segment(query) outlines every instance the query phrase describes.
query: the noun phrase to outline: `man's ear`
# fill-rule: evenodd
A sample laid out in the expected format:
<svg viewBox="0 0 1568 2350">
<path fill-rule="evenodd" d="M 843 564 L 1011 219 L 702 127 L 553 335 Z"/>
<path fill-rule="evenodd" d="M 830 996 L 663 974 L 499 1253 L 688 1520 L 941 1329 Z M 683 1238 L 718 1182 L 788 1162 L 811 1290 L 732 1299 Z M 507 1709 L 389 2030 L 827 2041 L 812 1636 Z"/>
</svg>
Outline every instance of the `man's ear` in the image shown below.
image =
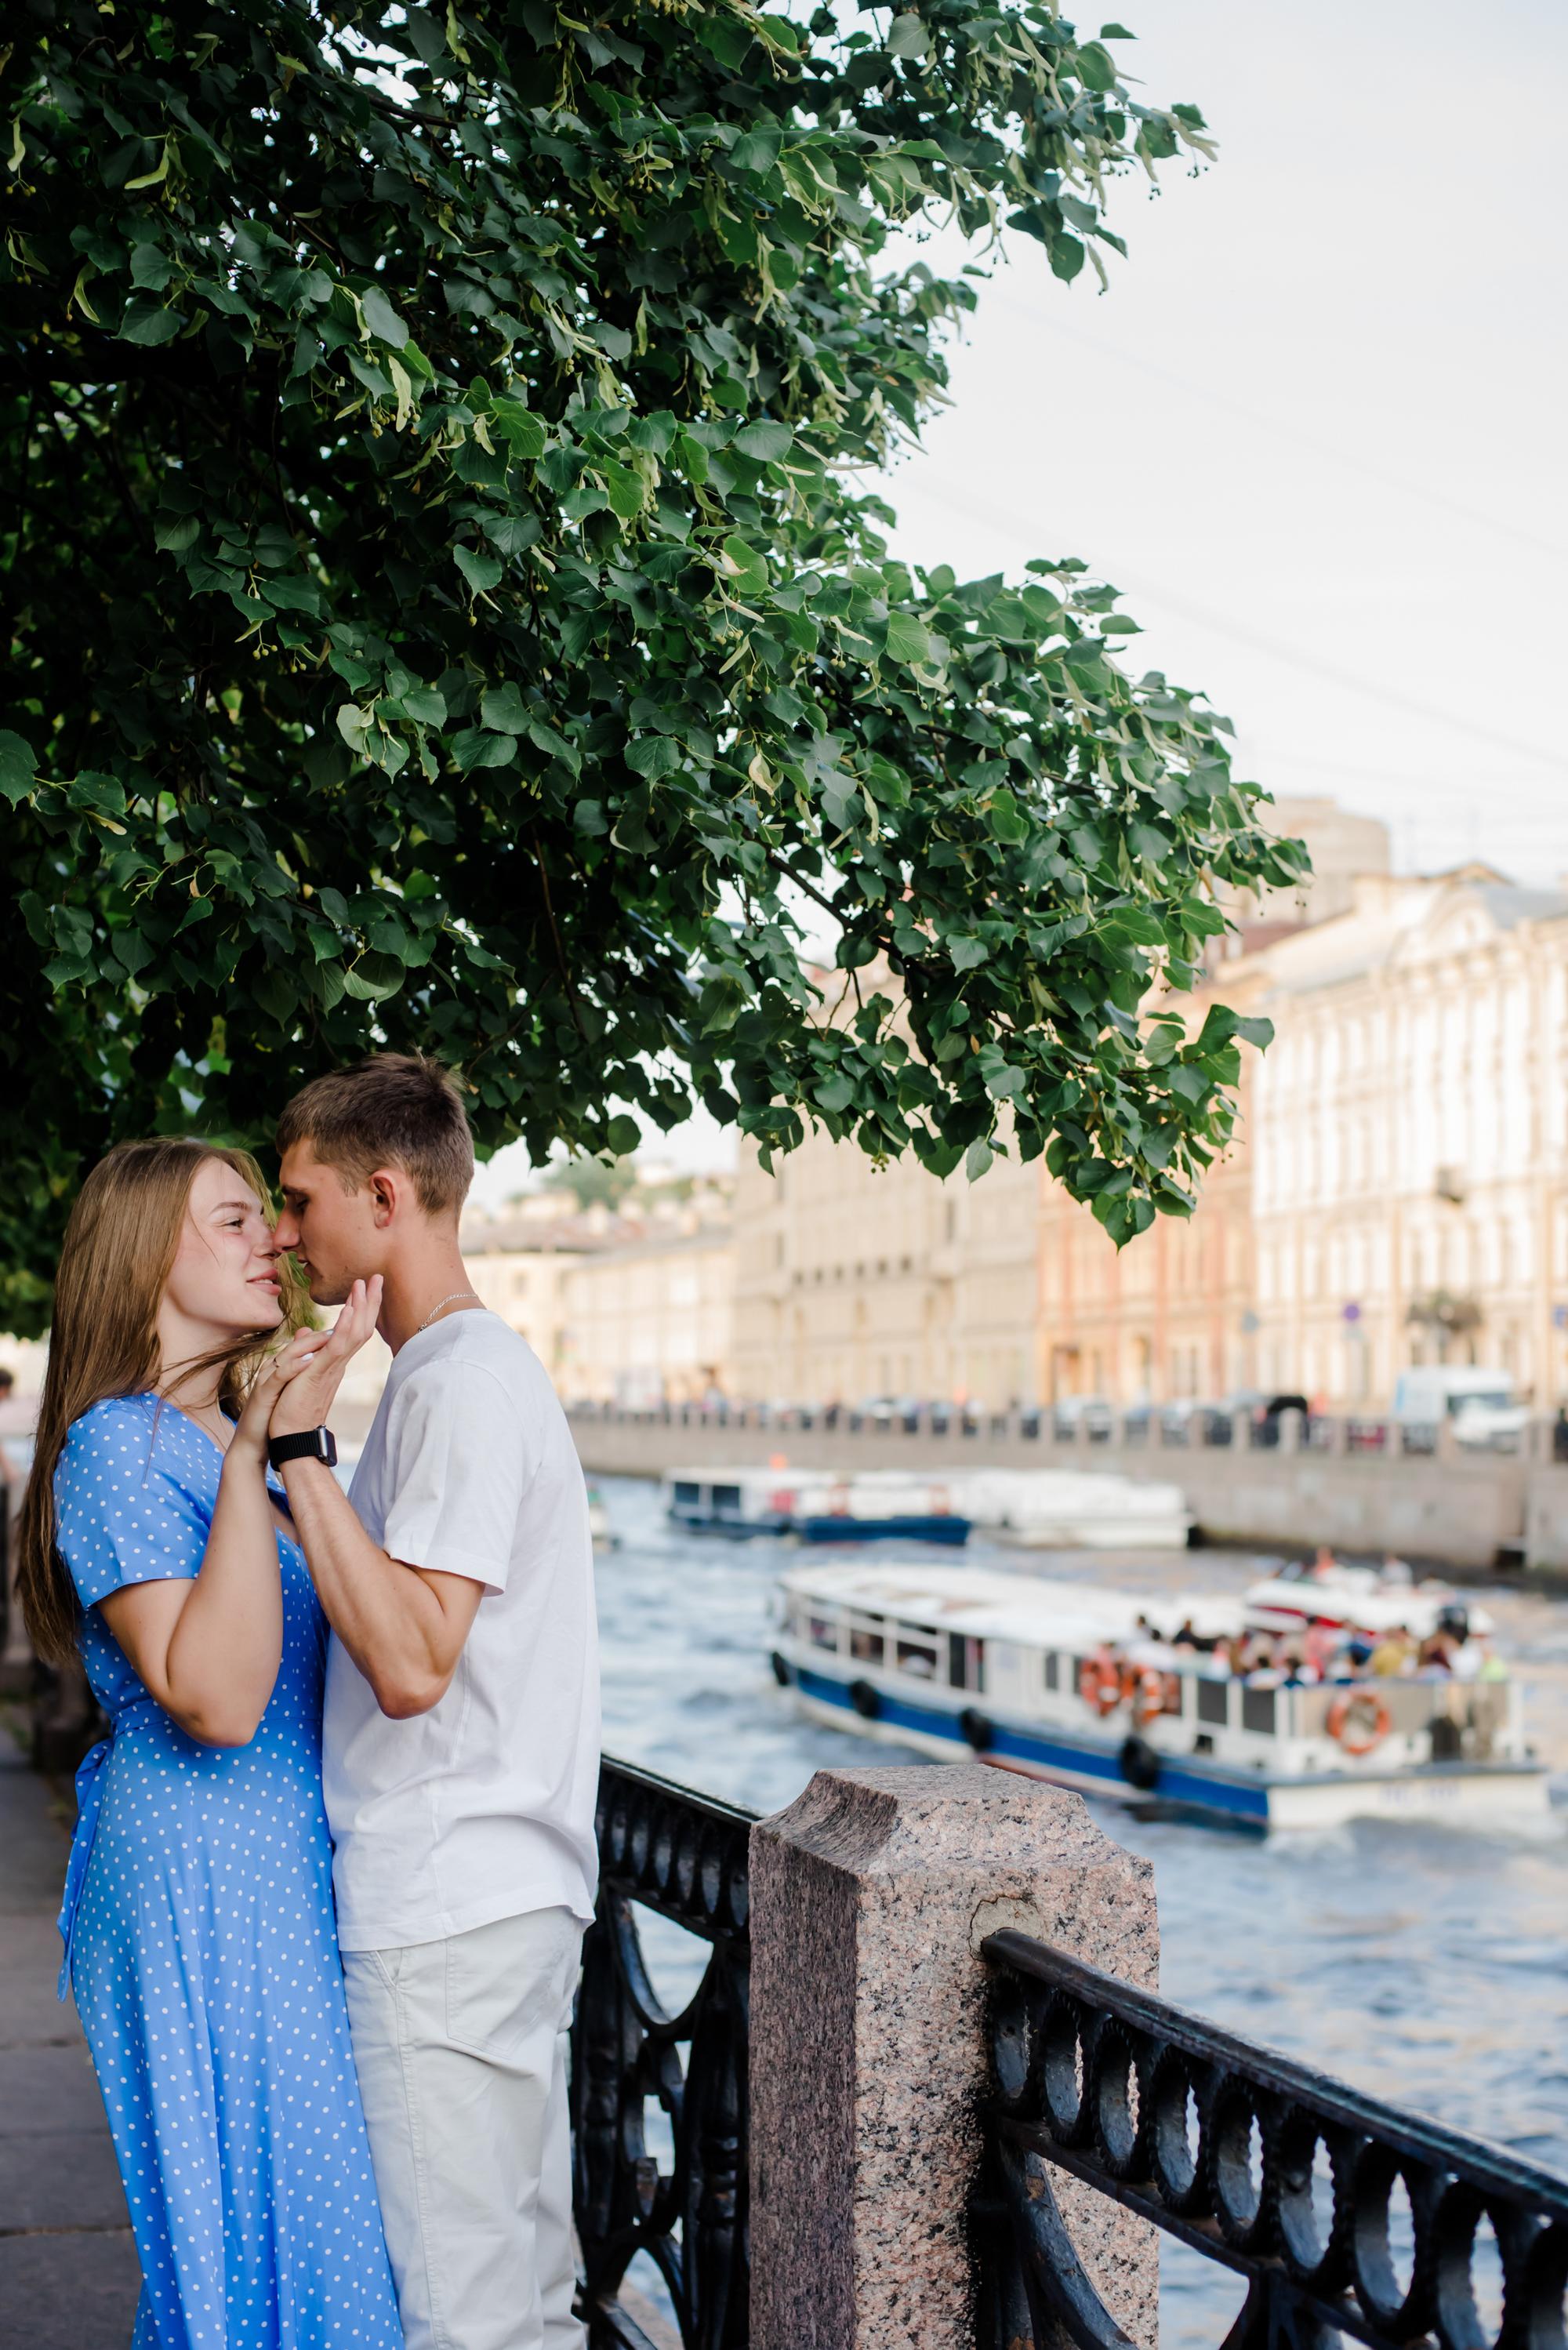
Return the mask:
<svg viewBox="0 0 1568 2350">
<path fill-rule="evenodd" d="M 405 1178 L 397 1170 L 378 1170 L 369 1176 L 367 1186 L 370 1195 L 372 1221 L 379 1229 L 383 1229 L 391 1223 L 400 1207 L 404 1204 Z"/>
</svg>

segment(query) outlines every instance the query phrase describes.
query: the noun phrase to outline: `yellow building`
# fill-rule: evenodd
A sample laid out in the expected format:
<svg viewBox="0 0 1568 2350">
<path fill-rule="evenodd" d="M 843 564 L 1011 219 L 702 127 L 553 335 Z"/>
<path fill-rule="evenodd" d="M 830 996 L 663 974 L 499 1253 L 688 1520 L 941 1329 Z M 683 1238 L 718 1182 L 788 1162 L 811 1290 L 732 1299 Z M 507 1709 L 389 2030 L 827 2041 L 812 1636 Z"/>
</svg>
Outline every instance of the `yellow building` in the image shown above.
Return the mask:
<svg viewBox="0 0 1568 2350">
<path fill-rule="evenodd" d="M 961 1173 L 941 1183 L 910 1157 L 878 1169 L 859 1149 L 815 1133 L 767 1173 L 748 1152 L 735 1180 L 737 1232 L 735 1373 L 739 1393 L 774 1399 L 857 1402 L 875 1396 L 963 1397 L 1000 1406 L 1033 1398 L 1036 1382 L 1036 1211 L 1040 1170 L 1002 1159 L 972 1186 Z"/>
<path fill-rule="evenodd" d="M 644 1407 L 662 1401 L 699 1400 L 711 1390 L 731 1393 L 734 1383 L 735 1243 L 728 1224 L 706 1223 L 686 1230 L 653 1231 L 599 1253 L 569 1260 L 560 1284 L 559 1367 L 554 1375 L 562 1397 Z"/>
</svg>

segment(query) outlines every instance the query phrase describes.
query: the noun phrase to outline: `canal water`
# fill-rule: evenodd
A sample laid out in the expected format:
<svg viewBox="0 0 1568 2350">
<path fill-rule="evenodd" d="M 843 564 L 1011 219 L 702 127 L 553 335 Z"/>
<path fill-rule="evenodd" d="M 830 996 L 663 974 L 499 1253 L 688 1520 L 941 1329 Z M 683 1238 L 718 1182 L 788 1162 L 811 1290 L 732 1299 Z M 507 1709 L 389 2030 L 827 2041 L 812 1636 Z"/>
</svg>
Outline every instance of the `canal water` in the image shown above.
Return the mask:
<svg viewBox="0 0 1568 2350">
<path fill-rule="evenodd" d="M 1568 2173 L 1568 1602 L 1492 1589 L 1471 1595 L 1497 1618 L 1498 1641 L 1524 1683 L 1528 1727 L 1558 1775 L 1552 1816 L 1515 1834 L 1371 1820 L 1322 1834 L 1260 1838 L 1218 1828 L 1132 1816 L 1116 1803 L 1089 1802 L 1106 1833 L 1153 1861 L 1160 1911 L 1163 1995 L 1377 2095 L 1407 2104 Z M 649 1482 L 597 1479 L 618 1544 L 597 1558 L 607 1751 L 759 1812 L 787 1804 L 819 1766 L 921 1758 L 796 1719 L 768 1669 L 772 1585 L 794 1552 L 767 1539 L 732 1545 L 670 1528 Z M 1008 1552 L 973 1542 L 973 1559 L 1053 1576 L 1090 1574 L 1129 1588 L 1239 1590 L 1258 1573 L 1250 1557 L 1221 1551 L 1130 1559 Z M 1235 2280 L 1182 2247 L 1162 2244 L 1162 2350 L 1213 2350 L 1240 2300 Z M 701 1966 L 690 1939 L 655 1920 L 649 1949 L 659 1983 L 673 1996 Z"/>
</svg>

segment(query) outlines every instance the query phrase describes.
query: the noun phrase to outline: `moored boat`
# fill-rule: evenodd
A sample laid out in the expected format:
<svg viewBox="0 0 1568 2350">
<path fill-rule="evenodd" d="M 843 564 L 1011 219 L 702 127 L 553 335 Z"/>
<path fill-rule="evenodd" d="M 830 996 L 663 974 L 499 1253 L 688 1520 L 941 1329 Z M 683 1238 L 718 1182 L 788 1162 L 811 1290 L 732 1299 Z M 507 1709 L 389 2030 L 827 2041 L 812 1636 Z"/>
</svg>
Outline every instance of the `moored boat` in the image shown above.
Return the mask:
<svg viewBox="0 0 1568 2350">
<path fill-rule="evenodd" d="M 1179 1486 L 1168 1481 L 1137 1479 L 1110 1472 L 1052 1469 L 987 1468 L 970 1471 L 952 1480 L 953 1503 L 980 1528 L 1005 1544 L 1021 1547 L 1083 1550 L 1151 1551 L 1186 1548 L 1194 1521 Z"/>
<path fill-rule="evenodd" d="M 1220 1667 L 1213 1654 L 1173 1642 L 1227 1643 L 1245 1633 L 1245 1607 L 1234 1598 L 1190 1593 L 1168 1599 L 954 1565 L 810 1561 L 783 1575 L 774 1672 L 808 1715 L 871 1738 L 954 1760 L 968 1753 L 1102 1794 L 1190 1809 L 1262 1828 L 1329 1826 L 1365 1814 L 1490 1821 L 1540 1813 L 1547 1804 L 1545 1772 L 1524 1740 L 1518 1691 L 1490 1659 L 1486 1678 L 1432 1674 L 1396 1679 L 1348 1673 L 1311 1684 Z"/>
<path fill-rule="evenodd" d="M 667 1515 L 688 1531 L 742 1540 L 762 1535 L 792 1536 L 807 1543 L 864 1542 L 892 1537 L 956 1546 L 968 1542 L 970 1520 L 953 1507 L 948 1481 L 887 1472 L 866 1472 L 846 1476 L 774 1464 L 763 1469 L 693 1467 L 671 1470 L 660 1482 Z"/>
</svg>

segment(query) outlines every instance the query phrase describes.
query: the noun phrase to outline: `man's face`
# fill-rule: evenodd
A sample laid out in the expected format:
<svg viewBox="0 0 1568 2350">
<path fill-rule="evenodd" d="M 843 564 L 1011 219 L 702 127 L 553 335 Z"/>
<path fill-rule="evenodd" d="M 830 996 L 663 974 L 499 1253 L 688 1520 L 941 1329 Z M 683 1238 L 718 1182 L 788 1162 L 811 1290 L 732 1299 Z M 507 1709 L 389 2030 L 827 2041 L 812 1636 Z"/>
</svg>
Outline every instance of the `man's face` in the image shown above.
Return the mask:
<svg viewBox="0 0 1568 2350">
<path fill-rule="evenodd" d="M 343 1304 L 353 1281 L 381 1271 L 386 1235 L 382 1221 L 377 1217 L 373 1181 L 348 1191 L 339 1171 L 317 1159 L 311 1144 L 306 1140 L 286 1153 L 279 1176 L 284 1204 L 274 1236 L 281 1249 L 294 1255 L 306 1279 L 313 1302 L 325 1306 Z"/>
</svg>

